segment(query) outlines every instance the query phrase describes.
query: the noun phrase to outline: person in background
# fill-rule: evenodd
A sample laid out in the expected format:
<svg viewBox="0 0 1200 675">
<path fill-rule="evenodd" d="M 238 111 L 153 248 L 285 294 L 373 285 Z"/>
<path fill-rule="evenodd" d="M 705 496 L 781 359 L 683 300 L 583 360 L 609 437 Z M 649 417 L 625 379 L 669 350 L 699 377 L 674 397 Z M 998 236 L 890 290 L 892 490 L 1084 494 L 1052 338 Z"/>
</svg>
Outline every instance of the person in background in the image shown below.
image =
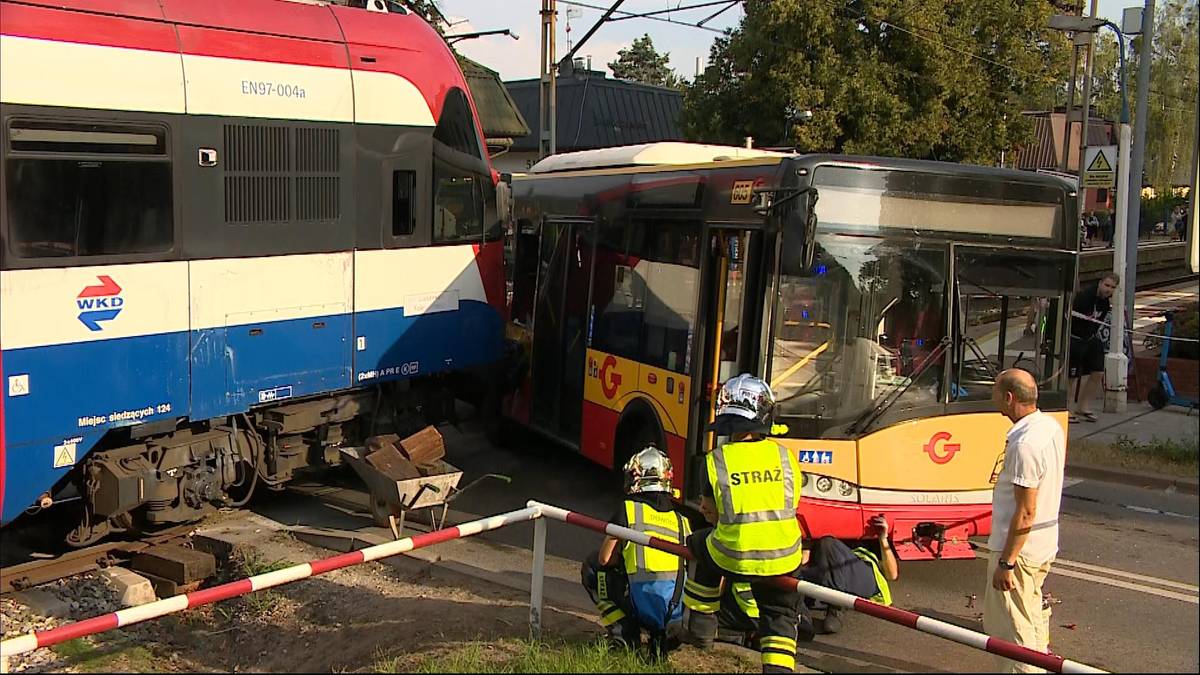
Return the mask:
<svg viewBox="0 0 1200 675">
<path fill-rule="evenodd" d="M 1097 282 L 1082 289 L 1075 296 L 1072 307 L 1073 315 L 1071 321 L 1069 360 L 1069 395 L 1073 401 L 1070 421 L 1096 422 L 1097 418 L 1091 409 L 1092 400 L 1101 392 L 1106 348 L 1099 331 L 1102 323 L 1107 323 L 1111 308 L 1111 299 L 1120 283 L 1120 276 L 1110 272 Z"/>
<path fill-rule="evenodd" d="M 1015 423 L 1007 433 L 1002 467 L 993 490 L 992 529 L 988 544 L 990 555 L 984 601 L 984 628 L 989 635 L 1044 652 L 1048 650 L 1050 609 L 1043 601 L 1042 587 L 1058 551 L 1058 523 L 1064 476 L 1066 444 L 1063 428 L 1052 417 L 1038 410 L 1038 390 L 1035 378 L 1025 370 L 1009 369 L 999 374 L 993 387 L 992 400 L 997 409 Z M 1033 667 L 998 656 L 998 672 L 1040 672 Z"/>
</svg>

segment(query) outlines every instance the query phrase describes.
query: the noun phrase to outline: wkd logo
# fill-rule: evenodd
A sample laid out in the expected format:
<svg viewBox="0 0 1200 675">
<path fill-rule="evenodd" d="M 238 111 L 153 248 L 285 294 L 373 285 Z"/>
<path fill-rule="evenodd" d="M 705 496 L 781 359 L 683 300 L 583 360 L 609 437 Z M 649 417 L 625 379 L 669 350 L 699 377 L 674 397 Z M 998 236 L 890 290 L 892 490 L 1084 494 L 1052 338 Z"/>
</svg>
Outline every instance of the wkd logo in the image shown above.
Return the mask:
<svg viewBox="0 0 1200 675">
<path fill-rule="evenodd" d="M 97 277 L 100 284 L 85 287 L 79 294 L 76 301 L 80 312 L 78 319 L 92 331 L 99 331 L 103 329 L 99 322 L 112 320 L 120 313 L 123 306 L 123 300 L 120 296 L 122 289 L 112 278 L 106 275 L 101 275 Z"/>
</svg>

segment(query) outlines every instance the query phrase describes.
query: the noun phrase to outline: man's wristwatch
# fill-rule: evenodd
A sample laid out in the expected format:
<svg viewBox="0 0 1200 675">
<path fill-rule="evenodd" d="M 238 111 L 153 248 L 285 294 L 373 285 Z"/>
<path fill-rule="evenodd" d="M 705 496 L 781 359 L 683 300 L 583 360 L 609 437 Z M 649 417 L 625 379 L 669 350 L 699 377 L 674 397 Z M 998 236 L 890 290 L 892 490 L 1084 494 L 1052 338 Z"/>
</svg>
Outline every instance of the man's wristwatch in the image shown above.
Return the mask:
<svg viewBox="0 0 1200 675">
<path fill-rule="evenodd" d="M 999 567 L 1010 571 L 1015 570 L 1016 564 L 1012 563 L 1002 560 L 998 562 Z"/>
</svg>

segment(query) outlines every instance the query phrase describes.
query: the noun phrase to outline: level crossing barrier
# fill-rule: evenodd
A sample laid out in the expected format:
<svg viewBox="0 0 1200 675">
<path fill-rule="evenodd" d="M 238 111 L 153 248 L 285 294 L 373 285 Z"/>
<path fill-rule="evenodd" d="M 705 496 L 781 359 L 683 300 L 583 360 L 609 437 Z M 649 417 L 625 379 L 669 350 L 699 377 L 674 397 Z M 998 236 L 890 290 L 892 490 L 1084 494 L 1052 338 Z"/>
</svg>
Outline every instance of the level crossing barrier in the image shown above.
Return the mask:
<svg viewBox="0 0 1200 675">
<path fill-rule="evenodd" d="M 397 540 L 168 598 L 42 631 L 36 631 L 4 640 L 0 644 L 0 662 L 6 662 L 8 657 L 145 621 L 199 606 L 244 595 L 355 565 L 529 521 L 534 523 L 533 557 L 530 596 L 530 628 L 534 636 L 541 635 L 546 541 L 546 518 L 556 520 L 670 553 L 691 561 L 691 552 L 684 546 L 561 508 L 531 500 L 525 508 L 406 538 Z M 773 580 L 782 588 L 809 596 L 826 603 L 864 614 L 1054 672 L 1075 673 L 1102 673 L 1106 671 L 1056 655 L 1040 652 L 974 631 L 897 608 L 880 605 L 856 596 L 781 575 Z"/>
</svg>

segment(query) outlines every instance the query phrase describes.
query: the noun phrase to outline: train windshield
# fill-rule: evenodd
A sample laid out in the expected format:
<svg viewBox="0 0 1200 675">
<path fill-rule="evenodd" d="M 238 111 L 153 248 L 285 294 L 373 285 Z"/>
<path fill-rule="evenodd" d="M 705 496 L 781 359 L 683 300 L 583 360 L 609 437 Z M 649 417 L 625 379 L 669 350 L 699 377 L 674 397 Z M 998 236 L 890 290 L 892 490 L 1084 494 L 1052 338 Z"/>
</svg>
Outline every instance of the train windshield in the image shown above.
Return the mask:
<svg viewBox="0 0 1200 675">
<path fill-rule="evenodd" d="M 779 266 L 767 373 L 792 436 L 856 437 L 881 423 L 937 415 L 966 404 L 989 405 L 992 384 L 998 371 L 1017 366 L 1035 372 L 1045 395 L 1063 392 L 1062 335 L 1065 300 L 1071 286 L 1072 257 L 1051 244 L 1064 226 L 1062 192 L 1031 185 L 1022 193 L 1009 182 L 986 185 L 955 184 L 956 177 L 937 177 L 822 166 L 814 174 L 816 230 L 810 264 L 785 242 Z M 1029 246 L 1012 247 L 1012 237 L 1027 239 Z M 1005 233 L 1006 246 L 1000 245 L 996 233 Z"/>
</svg>

